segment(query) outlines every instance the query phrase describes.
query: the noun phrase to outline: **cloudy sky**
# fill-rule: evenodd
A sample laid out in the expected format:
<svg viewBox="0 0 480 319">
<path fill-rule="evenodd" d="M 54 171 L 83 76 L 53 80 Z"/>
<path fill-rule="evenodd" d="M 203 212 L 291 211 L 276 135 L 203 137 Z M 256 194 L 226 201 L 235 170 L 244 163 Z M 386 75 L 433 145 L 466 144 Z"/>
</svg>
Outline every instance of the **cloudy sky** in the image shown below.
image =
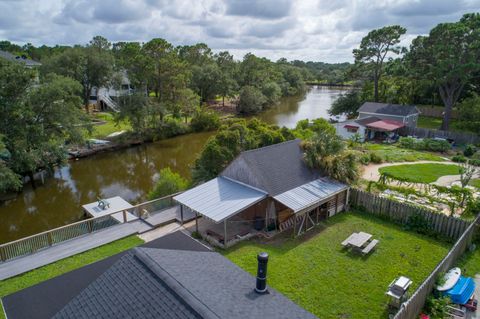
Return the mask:
<svg viewBox="0 0 480 319">
<path fill-rule="evenodd" d="M 145 41 L 157 37 L 164 38 L 176 45 L 204 42 L 216 51 L 228 50 L 240 59 L 247 51 L 275 60 L 281 57 L 296 59 L 332 62 L 352 61 L 352 50 L 369 30 L 391 24 L 399 24 L 409 29 L 403 41 L 406 46 L 416 35 L 426 33 L 439 22 L 456 22 L 465 12 L 480 12 L 480 0 L 0 0 L 0 38 L 22 44 L 28 42 L 38 45 L 87 43 L 94 35 L 103 35 L 111 41 Z"/>
</svg>

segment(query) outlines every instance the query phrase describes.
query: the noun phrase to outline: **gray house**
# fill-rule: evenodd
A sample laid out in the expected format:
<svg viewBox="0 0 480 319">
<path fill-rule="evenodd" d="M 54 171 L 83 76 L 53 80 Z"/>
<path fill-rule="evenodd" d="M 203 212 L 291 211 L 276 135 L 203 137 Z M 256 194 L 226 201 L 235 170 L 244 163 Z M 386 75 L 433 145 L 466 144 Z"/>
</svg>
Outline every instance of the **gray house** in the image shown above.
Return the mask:
<svg viewBox="0 0 480 319">
<path fill-rule="evenodd" d="M 9 52 L 3 51 L 0 50 L 0 58 L 1 58 L 14 62 L 24 64 L 26 67 L 31 68 L 37 67 L 41 66 L 41 63 L 30 59 L 23 55 L 15 55 Z"/>
<path fill-rule="evenodd" d="M 252 236 L 268 236 L 292 228 L 295 236 L 310 229 L 320 221 L 336 214 L 345 208 L 348 196 L 348 186 L 326 176 L 323 172 L 309 168 L 305 162 L 299 139 L 289 141 L 243 152 L 229 164 L 219 176 L 185 192 L 174 197 L 174 200 L 180 204 L 183 210 L 187 209 L 202 217 L 201 228 L 197 220 L 196 231 L 200 233 L 213 244 L 225 247 Z"/>
<path fill-rule="evenodd" d="M 406 127 L 416 127 L 418 119 L 420 112 L 415 105 L 407 105 L 393 104 L 370 102 L 365 102 L 358 110 L 359 114 L 358 119 L 361 119 L 370 117 L 374 117 L 378 118 L 382 120 L 391 120 L 403 123 Z"/>
</svg>

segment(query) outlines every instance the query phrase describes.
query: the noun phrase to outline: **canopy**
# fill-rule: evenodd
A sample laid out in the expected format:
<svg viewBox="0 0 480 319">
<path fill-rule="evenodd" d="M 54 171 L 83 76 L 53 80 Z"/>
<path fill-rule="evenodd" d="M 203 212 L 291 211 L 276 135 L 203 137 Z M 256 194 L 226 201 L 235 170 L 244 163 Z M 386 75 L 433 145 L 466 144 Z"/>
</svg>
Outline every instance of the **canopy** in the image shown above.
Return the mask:
<svg viewBox="0 0 480 319">
<path fill-rule="evenodd" d="M 239 182 L 223 177 L 218 177 L 184 192 L 172 198 L 179 203 L 191 209 L 195 212 L 218 223 L 238 213 L 262 200 L 267 197 L 267 193 Z"/>
<path fill-rule="evenodd" d="M 393 120 L 378 120 L 380 121 L 373 122 L 366 125 L 369 128 L 375 129 L 377 130 L 390 132 L 405 126 L 405 124 L 401 122 Z"/>
<path fill-rule="evenodd" d="M 305 184 L 287 191 L 276 196 L 273 198 L 291 209 L 296 213 L 315 205 L 344 190 L 348 189 L 348 186 L 342 183 L 326 178 L 321 178 Z"/>
</svg>

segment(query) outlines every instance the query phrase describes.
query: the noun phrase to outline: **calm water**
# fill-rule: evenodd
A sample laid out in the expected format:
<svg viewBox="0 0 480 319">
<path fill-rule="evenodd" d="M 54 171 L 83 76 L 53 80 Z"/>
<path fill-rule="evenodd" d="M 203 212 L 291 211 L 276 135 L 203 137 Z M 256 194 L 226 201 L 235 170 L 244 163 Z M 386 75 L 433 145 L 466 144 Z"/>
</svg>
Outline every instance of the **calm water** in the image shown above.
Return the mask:
<svg viewBox="0 0 480 319">
<path fill-rule="evenodd" d="M 82 216 L 81 205 L 95 201 L 99 197 L 106 198 L 118 195 L 133 203 L 142 202 L 153 185 L 160 169 L 168 166 L 186 177 L 191 176 L 189 168 L 207 140 L 214 133 L 198 133 L 178 137 L 154 143 L 113 152 L 100 154 L 73 162 L 55 172 L 54 177 L 45 179 L 45 184 L 33 189 L 28 185 L 15 199 L 7 201 L 0 206 L 0 244 L 80 220 Z M 293 97 L 284 99 L 280 104 L 259 116 L 262 120 L 282 126 L 293 127 L 298 120 L 307 118 L 311 119 L 321 117 L 328 118 L 327 111 L 333 101 L 343 91 L 335 89 L 313 87 L 304 97 Z"/>
</svg>

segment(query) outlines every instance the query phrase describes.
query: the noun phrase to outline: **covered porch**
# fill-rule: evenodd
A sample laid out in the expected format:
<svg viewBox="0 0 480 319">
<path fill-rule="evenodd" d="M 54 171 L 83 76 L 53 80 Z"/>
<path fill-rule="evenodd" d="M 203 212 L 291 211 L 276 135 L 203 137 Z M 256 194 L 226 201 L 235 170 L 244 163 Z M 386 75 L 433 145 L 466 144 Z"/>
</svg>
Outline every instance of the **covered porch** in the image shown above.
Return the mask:
<svg viewBox="0 0 480 319">
<path fill-rule="evenodd" d="M 374 140 L 381 141 L 394 142 L 398 139 L 399 135 L 399 130 L 406 125 L 402 122 L 397 121 L 384 119 L 385 120 L 380 120 L 370 123 L 366 124 L 366 128 L 365 133 L 367 140 Z"/>
<path fill-rule="evenodd" d="M 307 231 L 323 220 L 345 209 L 348 198 L 348 186 L 327 178 L 321 178 L 305 184 L 275 196 L 269 196 L 266 192 L 224 177 L 219 177 L 173 197 L 185 210 L 192 210 L 195 215 L 195 224 L 188 228 L 192 233 L 196 233 L 212 244 L 220 247 L 227 248 L 240 241 L 256 236 L 272 237 L 279 232 L 292 229 L 293 235 L 297 236 Z"/>
</svg>

